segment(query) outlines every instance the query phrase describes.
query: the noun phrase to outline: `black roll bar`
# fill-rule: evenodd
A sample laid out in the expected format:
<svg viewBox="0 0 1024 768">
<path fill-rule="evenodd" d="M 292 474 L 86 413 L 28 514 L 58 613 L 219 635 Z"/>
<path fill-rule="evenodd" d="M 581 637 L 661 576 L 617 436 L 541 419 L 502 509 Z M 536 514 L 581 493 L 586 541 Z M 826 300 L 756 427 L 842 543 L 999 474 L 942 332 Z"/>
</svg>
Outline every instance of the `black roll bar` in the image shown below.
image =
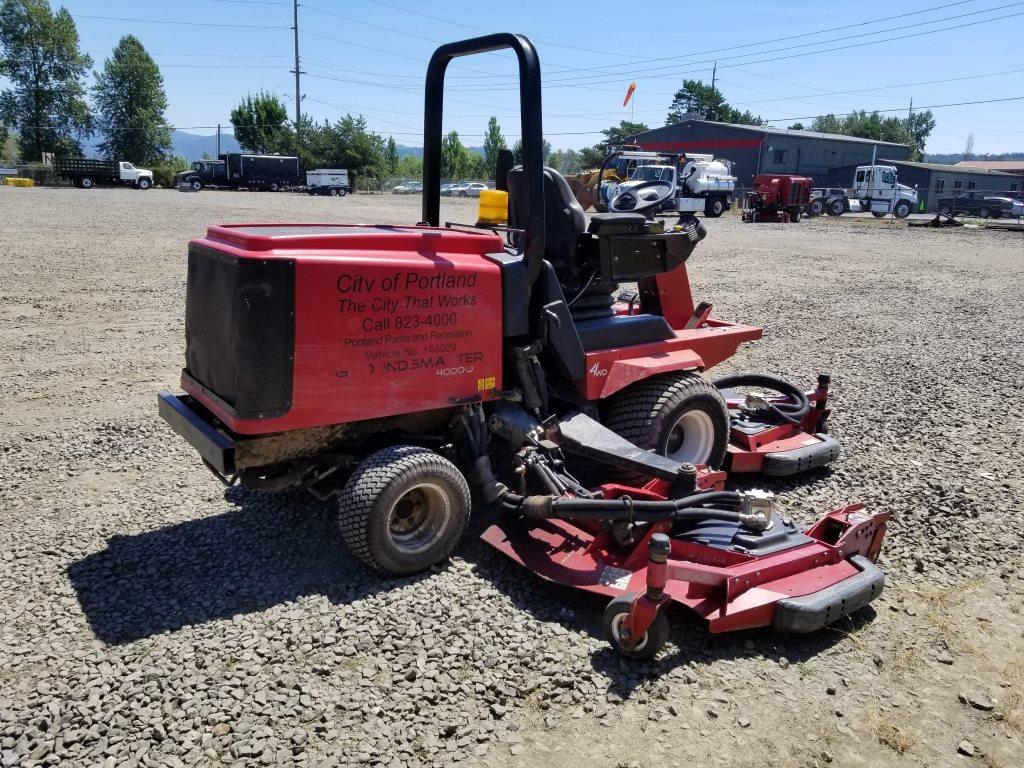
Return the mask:
<svg viewBox="0 0 1024 768">
<path fill-rule="evenodd" d="M 527 266 L 528 279 L 531 286 L 539 273 L 544 255 L 545 217 L 544 213 L 543 140 L 541 109 L 541 76 L 539 58 L 531 41 L 524 36 L 510 33 L 498 33 L 442 45 L 434 52 L 428 65 L 425 90 L 423 195 L 422 221 L 433 226 L 440 226 L 440 192 L 442 127 L 444 80 L 447 65 L 454 58 L 509 48 L 516 53 L 519 65 L 521 132 L 523 151 L 524 185 L 526 217 L 525 234 L 520 246 Z"/>
</svg>

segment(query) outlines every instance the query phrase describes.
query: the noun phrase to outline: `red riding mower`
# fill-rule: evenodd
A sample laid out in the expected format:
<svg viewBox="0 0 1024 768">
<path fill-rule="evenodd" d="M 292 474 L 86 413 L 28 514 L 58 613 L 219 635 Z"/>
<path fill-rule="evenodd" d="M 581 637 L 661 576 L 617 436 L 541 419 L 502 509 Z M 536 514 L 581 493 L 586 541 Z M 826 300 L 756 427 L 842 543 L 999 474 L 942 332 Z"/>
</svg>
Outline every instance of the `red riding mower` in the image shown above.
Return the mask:
<svg viewBox="0 0 1024 768">
<path fill-rule="evenodd" d="M 608 639 L 626 656 L 649 659 L 665 643 L 668 625 L 662 608 L 675 599 L 707 619 L 712 632 L 769 625 L 792 631 L 810 631 L 866 605 L 881 593 L 884 578 L 875 564 L 889 515 L 851 506 L 835 510 L 804 531 L 774 509 L 771 493 L 724 491 L 725 471 L 786 475 L 834 460 L 839 447 L 826 433 L 828 378 L 810 393 L 768 376 L 738 376 L 710 383 L 700 373 L 732 355 L 740 343 L 761 337 L 761 329 L 711 318 L 711 306 L 692 302 L 685 263 L 706 232 L 694 217 L 669 229 L 646 216 L 660 201 L 632 213 L 593 215 L 589 223 L 561 175 L 542 166 L 540 66 L 532 43 L 519 35 L 497 34 L 442 46 L 431 58 L 426 85 L 423 221 L 415 226 L 275 224 L 214 226 L 189 245 L 183 395 L 161 394 L 160 413 L 222 481 L 270 491 L 302 486 L 321 498 L 336 497 L 342 536 L 355 558 L 386 575 L 416 573 L 449 556 L 468 522 L 471 489 L 504 515 L 483 534 L 486 542 L 545 578 L 612 598 L 604 617 Z M 446 67 L 456 56 L 512 48 L 519 60 L 524 163 L 508 172 L 509 227 L 439 226 L 442 94 Z M 616 302 L 619 282 L 638 282 L 637 295 Z"/>
</svg>

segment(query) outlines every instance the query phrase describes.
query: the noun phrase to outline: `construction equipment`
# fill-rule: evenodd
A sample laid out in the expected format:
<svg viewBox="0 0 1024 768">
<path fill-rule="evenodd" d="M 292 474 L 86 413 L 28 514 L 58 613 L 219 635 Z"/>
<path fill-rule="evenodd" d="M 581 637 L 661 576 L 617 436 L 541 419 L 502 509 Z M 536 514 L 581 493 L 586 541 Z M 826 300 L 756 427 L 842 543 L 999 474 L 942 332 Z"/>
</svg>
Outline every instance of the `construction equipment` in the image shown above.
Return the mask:
<svg viewBox="0 0 1024 768">
<path fill-rule="evenodd" d="M 605 179 L 607 171 L 613 169 L 618 177 L 628 179 L 622 182 L 603 181 L 597 209 L 612 212 L 627 212 L 647 209 L 649 203 L 661 199 L 653 212 L 702 213 L 715 219 L 731 207 L 736 178 L 731 172 L 728 161 L 716 160 L 713 155 L 645 151 L 639 146 L 611 147 L 598 174 Z"/>
<path fill-rule="evenodd" d="M 865 605 L 882 590 L 882 574 L 875 564 L 889 515 L 844 506 L 802 532 L 764 492 L 726 492 L 722 467 L 787 474 L 834 460 L 838 448 L 826 433 L 828 379 L 809 394 L 773 377 L 744 376 L 711 383 L 700 374 L 761 334 L 761 329 L 711 317 L 711 306 L 691 299 L 686 263 L 706 232 L 692 215 L 670 229 L 640 213 L 594 215 L 589 223 L 561 175 L 543 167 L 540 66 L 534 46 L 520 35 L 496 34 L 441 46 L 429 62 L 426 82 L 424 184 L 420 225 L 245 224 L 214 226 L 189 246 L 184 395 L 160 394 L 160 413 L 223 482 L 263 490 L 303 487 L 322 499 L 337 498 L 341 535 L 356 559 L 385 574 L 413 574 L 445 559 L 456 546 L 470 515 L 472 486 L 480 504 L 504 513 L 484 534 L 486 542 L 548 579 L 612 597 L 605 619 L 608 638 L 625 656 L 650 658 L 668 637 L 664 607 L 674 599 L 705 615 L 713 631 L 761 626 L 808 632 Z M 523 163 L 507 173 L 509 226 L 439 224 L 444 71 L 455 57 L 510 48 L 519 60 Z M 617 302 L 619 281 L 638 281 L 637 295 Z"/>
<path fill-rule="evenodd" d="M 760 174 L 755 177 L 752 191 L 747 197 L 747 204 L 742 217 L 744 222 L 800 223 L 803 211 L 810 204 L 811 177 L 783 174 Z"/>
</svg>

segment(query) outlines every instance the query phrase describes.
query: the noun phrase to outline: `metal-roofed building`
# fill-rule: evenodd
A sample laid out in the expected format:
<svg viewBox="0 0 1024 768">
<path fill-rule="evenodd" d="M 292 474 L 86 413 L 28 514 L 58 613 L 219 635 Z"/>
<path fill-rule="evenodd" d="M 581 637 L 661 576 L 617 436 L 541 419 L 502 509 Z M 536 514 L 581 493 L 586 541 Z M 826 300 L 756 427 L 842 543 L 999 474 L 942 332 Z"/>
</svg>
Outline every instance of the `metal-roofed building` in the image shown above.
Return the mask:
<svg viewBox="0 0 1024 768">
<path fill-rule="evenodd" d="M 972 193 L 983 196 L 1011 192 L 1019 193 L 1024 187 L 1024 179 L 1016 174 L 970 166 L 917 162 L 901 159 L 885 159 L 881 155 L 877 163 L 896 166 L 899 183 L 917 188 L 920 203 L 919 212 L 935 212 L 938 199 L 950 198 L 961 193 Z M 833 169 L 823 179 L 823 186 L 850 187 L 856 164 L 846 166 Z"/>
<path fill-rule="evenodd" d="M 1016 160 L 969 160 L 956 163 L 956 167 L 966 167 L 980 169 L 988 171 L 999 171 L 1024 176 L 1024 159 Z"/>
<path fill-rule="evenodd" d="M 870 163 L 874 152 L 876 157 L 909 158 L 910 150 L 908 145 L 802 130 L 778 129 L 765 126 L 743 125 L 708 121 L 695 117 L 685 119 L 679 123 L 649 130 L 633 137 L 633 141 L 647 150 L 714 154 L 717 158 L 732 160 L 738 186 L 749 188 L 757 173 L 786 173 L 808 175 L 814 178 L 816 187 L 831 168 Z M 849 178 L 842 186 L 850 186 Z"/>
</svg>

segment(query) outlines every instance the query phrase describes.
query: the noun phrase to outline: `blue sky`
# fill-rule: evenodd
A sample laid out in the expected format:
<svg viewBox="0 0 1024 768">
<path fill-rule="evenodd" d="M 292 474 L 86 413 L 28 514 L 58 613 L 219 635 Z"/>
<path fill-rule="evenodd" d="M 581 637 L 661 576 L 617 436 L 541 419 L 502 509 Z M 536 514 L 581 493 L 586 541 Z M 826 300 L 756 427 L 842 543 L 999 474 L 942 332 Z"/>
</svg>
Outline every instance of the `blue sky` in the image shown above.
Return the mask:
<svg viewBox="0 0 1024 768">
<path fill-rule="evenodd" d="M 411 146 L 421 144 L 423 75 L 427 58 L 438 43 L 494 31 L 522 32 L 538 46 L 544 73 L 544 129 L 555 148 L 595 144 L 598 131 L 632 114 L 620 105 L 629 82 L 636 81 L 635 118 L 654 126 L 663 124 L 671 97 L 683 76 L 710 81 L 713 62 L 718 61 L 717 83 L 731 104 L 761 114 L 783 128 L 795 119 L 859 108 L 906 110 L 911 99 L 920 106 L 1024 96 L 1024 2 L 965 0 L 956 3 L 794 0 L 772 4 L 743 1 L 628 6 L 605 0 L 491 2 L 487 0 L 313 0 L 299 5 L 304 111 L 319 119 L 335 119 L 346 112 L 365 114 L 372 129 Z M 120 0 L 54 0 L 75 15 L 83 46 L 99 67 L 123 33 L 138 35 L 163 70 L 173 124 L 196 133 L 210 133 L 245 92 L 263 89 L 279 94 L 294 110 L 292 13 L 291 0 L 177 0 L 173 3 Z M 518 105 L 511 54 L 486 54 L 449 69 L 446 129 L 458 129 L 466 144 L 478 144 L 488 116 L 497 115 L 509 139 L 518 137 Z M 1013 101 L 934 109 L 938 124 L 927 146 L 928 152 L 959 152 L 973 131 L 975 153 L 1024 150 L 1024 98 Z"/>
</svg>

